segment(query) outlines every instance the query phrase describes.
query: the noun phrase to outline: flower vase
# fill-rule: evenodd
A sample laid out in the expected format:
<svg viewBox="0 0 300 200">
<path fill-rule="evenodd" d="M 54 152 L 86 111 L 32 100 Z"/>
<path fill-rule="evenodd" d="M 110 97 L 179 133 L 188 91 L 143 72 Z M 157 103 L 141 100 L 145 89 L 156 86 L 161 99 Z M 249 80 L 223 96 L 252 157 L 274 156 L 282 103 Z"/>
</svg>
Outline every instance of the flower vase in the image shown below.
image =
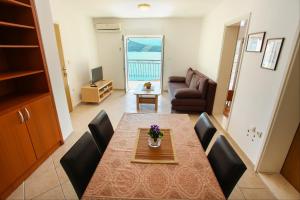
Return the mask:
<svg viewBox="0 0 300 200">
<path fill-rule="evenodd" d="M 157 148 L 160 147 L 161 143 L 161 138 L 157 138 L 156 140 L 153 138 L 149 137 L 148 139 L 148 143 L 149 147 L 153 148 Z"/>
</svg>

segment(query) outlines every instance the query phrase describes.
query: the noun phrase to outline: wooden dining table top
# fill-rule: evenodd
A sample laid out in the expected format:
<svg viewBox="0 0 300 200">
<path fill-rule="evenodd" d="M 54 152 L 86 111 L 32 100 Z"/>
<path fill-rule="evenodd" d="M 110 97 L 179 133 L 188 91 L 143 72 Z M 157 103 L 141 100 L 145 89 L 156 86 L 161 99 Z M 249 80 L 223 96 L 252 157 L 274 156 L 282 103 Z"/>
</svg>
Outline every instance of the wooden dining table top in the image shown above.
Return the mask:
<svg viewBox="0 0 300 200">
<path fill-rule="evenodd" d="M 204 151 L 193 128 L 193 125 L 188 115 L 184 114 L 165 114 L 125 113 L 119 123 L 111 140 L 86 189 L 82 199 L 177 199 L 223 200 L 225 198 L 211 167 Z M 174 146 L 177 156 L 178 164 L 169 164 L 135 163 L 131 162 L 134 151 L 138 128 L 149 128 L 151 124 L 156 124 L 165 129 L 172 129 Z"/>
</svg>

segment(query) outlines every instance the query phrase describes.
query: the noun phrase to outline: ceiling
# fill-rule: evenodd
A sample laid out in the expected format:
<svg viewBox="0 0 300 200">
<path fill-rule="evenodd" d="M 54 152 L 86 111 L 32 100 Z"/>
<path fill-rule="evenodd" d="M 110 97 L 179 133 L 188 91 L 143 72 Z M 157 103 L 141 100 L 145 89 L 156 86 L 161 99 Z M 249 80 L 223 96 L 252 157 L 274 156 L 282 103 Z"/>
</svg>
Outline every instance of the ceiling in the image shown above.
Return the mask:
<svg viewBox="0 0 300 200">
<path fill-rule="evenodd" d="M 107 17 L 130 18 L 141 18 L 164 17 L 200 17 L 204 15 L 210 11 L 219 4 L 223 0 L 63 0 L 68 1 L 73 5 L 77 7 L 86 14 L 92 17 Z M 137 5 L 141 3 L 146 3 L 151 4 L 151 8 L 146 11 L 138 10 Z"/>
</svg>

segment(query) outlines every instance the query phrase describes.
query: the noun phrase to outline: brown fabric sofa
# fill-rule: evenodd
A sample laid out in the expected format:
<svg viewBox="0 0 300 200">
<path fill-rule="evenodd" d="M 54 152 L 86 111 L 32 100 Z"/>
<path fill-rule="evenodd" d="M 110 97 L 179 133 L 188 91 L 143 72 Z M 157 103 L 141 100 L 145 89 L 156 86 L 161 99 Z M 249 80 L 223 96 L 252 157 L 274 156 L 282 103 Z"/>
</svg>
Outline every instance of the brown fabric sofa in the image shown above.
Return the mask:
<svg viewBox="0 0 300 200">
<path fill-rule="evenodd" d="M 196 112 L 206 112 L 210 115 L 212 112 L 214 101 L 217 84 L 206 76 L 198 71 L 191 68 L 189 68 L 186 77 L 173 76 L 169 77 L 168 88 L 172 106 L 172 111 Z"/>
</svg>

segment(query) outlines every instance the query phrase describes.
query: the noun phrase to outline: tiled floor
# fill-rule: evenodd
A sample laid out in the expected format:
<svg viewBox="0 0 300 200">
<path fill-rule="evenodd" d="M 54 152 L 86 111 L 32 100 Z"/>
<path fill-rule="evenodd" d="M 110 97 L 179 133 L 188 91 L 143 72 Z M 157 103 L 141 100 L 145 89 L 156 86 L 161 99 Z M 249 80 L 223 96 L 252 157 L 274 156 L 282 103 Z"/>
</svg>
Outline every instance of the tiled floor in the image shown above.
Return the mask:
<svg viewBox="0 0 300 200">
<path fill-rule="evenodd" d="M 147 82 L 150 82 L 148 81 L 128 81 L 128 89 L 130 90 L 134 90 L 141 85 L 142 85 Z M 153 86 L 157 89 L 160 90 L 161 88 L 161 86 L 160 81 L 150 81 Z"/>
<path fill-rule="evenodd" d="M 106 110 L 111 120 L 114 127 L 116 127 L 124 112 L 136 112 L 135 97 L 131 94 L 125 94 L 121 91 L 114 91 L 111 96 L 99 105 L 87 104 L 82 104 L 75 108 L 71 115 L 74 131 L 65 142 L 65 144 L 58 149 L 8 198 L 11 199 L 78 199 L 69 180 L 61 166 L 59 160 L 62 156 L 82 134 L 87 128 L 88 122 L 102 109 Z M 267 188 L 257 174 L 253 172 L 251 164 L 241 153 L 239 153 L 249 168 L 240 180 L 237 186 L 232 193 L 229 199 L 242 200 L 249 199 L 275 199 L 271 192 Z M 169 94 L 165 93 L 159 97 L 158 113 L 170 113 L 170 105 L 168 95 Z M 141 112 L 153 112 L 152 104 L 147 106 L 142 106 Z M 189 115 L 194 124 L 197 119 L 198 115 Z M 221 128 L 216 124 L 219 130 L 218 133 L 222 133 Z"/>
</svg>

